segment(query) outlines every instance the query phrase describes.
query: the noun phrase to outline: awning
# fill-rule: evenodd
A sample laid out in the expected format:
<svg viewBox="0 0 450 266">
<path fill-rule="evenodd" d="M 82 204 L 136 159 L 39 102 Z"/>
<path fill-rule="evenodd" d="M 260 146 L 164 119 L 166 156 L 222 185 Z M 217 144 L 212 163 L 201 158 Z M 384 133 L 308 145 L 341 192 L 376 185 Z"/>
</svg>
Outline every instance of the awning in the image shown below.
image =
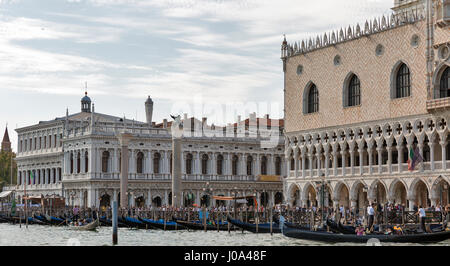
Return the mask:
<svg viewBox="0 0 450 266">
<path fill-rule="evenodd" d="M 13 192 L 11 191 L 4 191 L 0 193 L 0 198 L 3 198 L 8 196 Z"/>
</svg>

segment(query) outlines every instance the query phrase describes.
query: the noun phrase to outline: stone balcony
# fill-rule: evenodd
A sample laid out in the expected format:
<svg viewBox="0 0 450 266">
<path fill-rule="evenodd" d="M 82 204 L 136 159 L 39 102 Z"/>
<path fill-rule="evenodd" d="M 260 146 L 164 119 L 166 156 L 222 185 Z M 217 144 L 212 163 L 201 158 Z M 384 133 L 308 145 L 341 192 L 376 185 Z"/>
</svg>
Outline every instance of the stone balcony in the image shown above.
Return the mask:
<svg viewBox="0 0 450 266">
<path fill-rule="evenodd" d="M 445 98 L 436 99 L 428 100 L 426 103 L 426 105 L 427 111 L 430 112 L 436 111 L 440 109 L 443 109 L 450 108 L 450 97 Z"/>
</svg>

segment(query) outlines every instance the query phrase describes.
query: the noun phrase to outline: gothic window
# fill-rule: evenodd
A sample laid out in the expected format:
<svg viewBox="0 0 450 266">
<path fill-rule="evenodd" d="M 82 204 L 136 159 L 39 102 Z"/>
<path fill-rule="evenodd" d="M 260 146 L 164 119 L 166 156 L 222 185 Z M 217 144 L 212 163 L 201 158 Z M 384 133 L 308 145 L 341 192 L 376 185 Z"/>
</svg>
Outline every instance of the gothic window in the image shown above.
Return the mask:
<svg viewBox="0 0 450 266">
<path fill-rule="evenodd" d="M 49 148 L 53 147 L 52 146 L 51 143 L 52 145 L 52 137 L 53 136 L 49 135 Z"/>
<path fill-rule="evenodd" d="M 107 173 L 109 169 L 108 170 L 109 166 L 108 168 L 109 159 L 110 155 L 108 151 L 104 151 L 102 154 L 102 171 L 103 173 Z"/>
<path fill-rule="evenodd" d="M 355 106 L 360 105 L 360 82 L 359 78 L 355 75 L 354 74 L 350 80 L 348 87 L 348 102 L 347 106 Z"/>
<path fill-rule="evenodd" d="M 295 170 L 295 159 L 293 158 L 291 158 L 290 163 L 290 170 L 293 171 Z"/>
<path fill-rule="evenodd" d="M 170 167 L 169 171 L 170 169 L 170 173 L 172 173 L 172 157 L 173 159 L 172 154 L 170 154 L 170 164 L 169 169 Z"/>
<path fill-rule="evenodd" d="M 89 162 L 88 151 L 86 151 L 85 154 L 85 170 L 84 168 L 85 173 L 87 173 L 89 168 L 88 165 L 89 167 Z"/>
<path fill-rule="evenodd" d="M 443 73 L 440 80 L 440 98 L 450 97 L 450 67 L 447 67 L 445 71 Z"/>
<path fill-rule="evenodd" d="M 62 181 L 62 169 L 60 168 L 58 168 L 58 172 L 59 180 L 57 181 Z M 86 168 L 87 170 L 87 165 Z"/>
<path fill-rule="evenodd" d="M 275 162 L 275 175 L 281 175 L 281 159 L 280 157 L 276 157 Z"/>
<path fill-rule="evenodd" d="M 396 91 L 395 98 L 398 98 L 409 97 L 411 92 L 410 93 L 411 88 L 410 71 L 406 64 L 402 64 L 399 69 L 397 73 L 396 80 Z"/>
<path fill-rule="evenodd" d="M 81 169 L 80 170 L 81 166 L 81 157 L 79 152 L 78 151 L 77 158 L 77 173 L 80 173 Z"/>
<path fill-rule="evenodd" d="M 74 164 L 73 153 L 71 153 L 70 156 L 70 173 L 73 174 Z"/>
<path fill-rule="evenodd" d="M 247 159 L 247 175 L 251 175 L 253 174 L 252 167 L 253 160 L 252 156 L 248 156 Z"/>
<path fill-rule="evenodd" d="M 267 175 L 267 157 L 265 156 L 264 155 L 261 159 L 261 175 Z"/>
<path fill-rule="evenodd" d="M 188 153 L 190 154 L 187 154 L 186 159 L 186 174 L 192 174 L 192 166 L 193 158 L 192 154 Z"/>
<path fill-rule="evenodd" d="M 239 163 L 238 156 L 236 155 L 234 155 L 232 159 L 232 174 L 234 175 L 238 175 L 238 161 Z"/>
<path fill-rule="evenodd" d="M 161 157 L 160 153 L 155 153 L 154 155 L 153 162 L 153 166 L 154 172 L 155 174 L 159 174 L 160 172 L 160 161 Z"/>
<path fill-rule="evenodd" d="M 203 154 L 202 159 L 202 174 L 205 175 L 208 173 L 208 168 L 207 166 L 208 162 L 208 158 L 209 159 L 207 154 Z"/>
<path fill-rule="evenodd" d="M 223 175 L 223 157 L 222 155 L 218 155 L 217 160 L 217 175 Z"/>
<path fill-rule="evenodd" d="M 307 110 L 306 108 L 306 113 L 314 113 L 319 111 L 319 95 L 317 87 L 313 83 L 309 89 L 307 96 L 307 100 L 306 104 Z"/>
<path fill-rule="evenodd" d="M 141 152 L 140 151 L 137 155 L 136 168 L 137 173 L 142 174 L 143 172 L 143 166 L 144 154 Z"/>
</svg>

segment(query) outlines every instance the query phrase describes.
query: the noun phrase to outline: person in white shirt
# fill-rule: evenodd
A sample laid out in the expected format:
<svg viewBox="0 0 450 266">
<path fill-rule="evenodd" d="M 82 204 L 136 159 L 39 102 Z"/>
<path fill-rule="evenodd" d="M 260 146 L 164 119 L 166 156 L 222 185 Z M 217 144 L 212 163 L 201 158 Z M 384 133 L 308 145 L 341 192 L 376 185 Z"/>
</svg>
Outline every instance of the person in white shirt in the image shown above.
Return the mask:
<svg viewBox="0 0 450 266">
<path fill-rule="evenodd" d="M 367 213 L 369 218 L 368 219 L 368 227 L 371 232 L 373 230 L 372 226 L 373 227 L 375 211 L 373 207 L 374 207 L 374 204 L 372 204 L 367 207 Z"/>
<path fill-rule="evenodd" d="M 420 204 L 418 212 L 417 211 L 416 215 L 419 215 L 420 223 L 421 223 L 421 227 L 424 232 L 426 232 L 425 223 L 426 215 L 425 210 Z"/>
</svg>

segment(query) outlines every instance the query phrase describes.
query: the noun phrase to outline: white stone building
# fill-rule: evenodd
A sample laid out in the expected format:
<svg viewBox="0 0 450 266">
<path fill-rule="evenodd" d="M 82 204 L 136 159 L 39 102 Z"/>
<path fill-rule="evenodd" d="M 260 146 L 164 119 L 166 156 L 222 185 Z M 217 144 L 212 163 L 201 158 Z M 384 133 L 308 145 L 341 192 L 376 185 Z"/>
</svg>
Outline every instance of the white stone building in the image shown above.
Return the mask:
<svg viewBox="0 0 450 266">
<path fill-rule="evenodd" d="M 130 206 L 159 206 L 171 203 L 171 176 L 172 140 L 170 132 L 170 123 L 166 119 L 159 125 L 152 122 L 153 102 L 149 96 L 145 104 L 147 120 L 145 123 L 95 112 L 94 106 L 87 94 L 81 101 L 81 112 L 62 117 L 17 129 L 18 139 L 18 151 L 16 159 L 18 166 L 17 186 L 5 190 L 16 190 L 19 198 L 23 197 L 25 188 L 28 196 L 49 196 L 56 195 L 64 197 L 67 205 L 75 205 L 89 207 L 110 205 L 114 199 L 119 200 L 120 196 L 121 147 L 117 135 L 125 130 L 132 134 L 133 138 L 129 145 L 129 172 L 128 189 Z M 183 115 L 184 133 L 182 152 L 182 192 L 185 207 L 195 204 L 218 205 L 215 200 L 210 201 L 210 195 L 225 196 L 246 196 L 256 194 L 259 203 L 264 205 L 281 202 L 283 198 L 283 186 L 281 181 L 286 175 L 284 152 L 284 139 L 281 133 L 284 120 L 264 119 L 257 119 L 253 113 L 250 118 L 224 128 L 207 125 L 206 117 L 200 121 Z M 276 143 L 273 147 L 262 145 L 265 138 L 258 132 L 274 132 Z M 262 126 L 267 124 L 273 125 L 270 129 Z"/>
</svg>

